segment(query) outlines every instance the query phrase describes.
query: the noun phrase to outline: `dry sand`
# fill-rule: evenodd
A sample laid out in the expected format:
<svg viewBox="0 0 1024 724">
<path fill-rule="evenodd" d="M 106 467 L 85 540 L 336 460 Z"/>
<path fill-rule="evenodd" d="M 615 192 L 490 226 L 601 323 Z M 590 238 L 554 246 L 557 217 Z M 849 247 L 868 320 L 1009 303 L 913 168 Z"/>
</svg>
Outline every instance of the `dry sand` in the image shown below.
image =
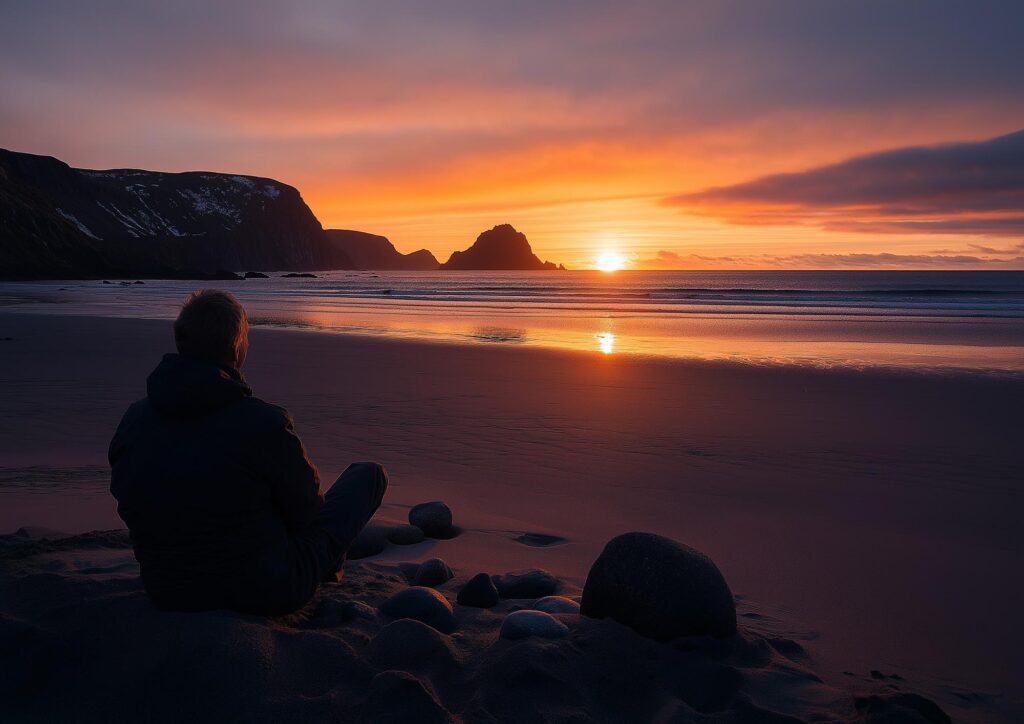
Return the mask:
<svg viewBox="0 0 1024 724">
<path fill-rule="evenodd" d="M 701 708 L 751 715 L 761 707 L 809 718 L 858 716 L 854 695 L 904 690 L 926 694 L 956 719 L 1012 722 L 1023 717 L 1024 644 L 1018 618 L 1024 599 L 1019 570 L 1024 381 L 953 375 L 877 373 L 673 362 L 495 347 L 459 347 L 257 328 L 245 372 L 257 395 L 287 407 L 327 483 L 352 460 L 373 459 L 387 465 L 393 482 L 381 517 L 401 520 L 412 503 L 443 498 L 465 532 L 454 540 L 388 548 L 381 556 L 350 563 L 346 578 L 297 618 L 269 623 L 230 614 L 183 616 L 156 613 L 145 604 L 123 536 L 93 536 L 50 545 L 7 539 L 0 604 L 5 666 L 21 661 L 40 686 L 40 712 L 58 716 L 80 696 L 95 692 L 98 715 L 118 706 L 137 715 L 148 699 L 123 693 L 126 679 L 145 689 L 160 681 L 179 714 L 191 713 L 182 686 L 199 701 L 229 707 L 246 687 L 266 705 L 247 713 L 282 718 L 328 713 L 343 719 L 366 711 L 365 692 L 391 702 L 420 685 L 396 675 L 368 684 L 379 671 L 397 666 L 417 673 L 433 697 L 466 720 L 547 718 L 604 711 L 613 720 L 692 720 Z M 578 595 L 590 564 L 608 538 L 630 529 L 658 532 L 697 548 L 714 558 L 737 595 L 745 633 L 739 650 L 681 650 L 641 639 L 619 625 L 565 614 L 572 635 L 556 642 L 496 641 L 500 613 L 531 601 L 504 602 L 497 613 L 459 609 L 459 629 L 427 663 L 375 662 L 369 642 L 388 620 L 330 613 L 331 601 L 362 601 L 373 606 L 406 583 L 399 563 L 440 556 L 457 572 L 442 588 L 450 598 L 473 573 L 540 567 L 556 573 L 568 595 Z M 0 347 L 0 533 L 35 524 L 74 533 L 120 526 L 104 490 L 106 444 L 126 404 L 143 394 L 145 377 L 171 343 L 168 322 L 1 314 Z M 254 670 L 231 676 L 233 699 L 213 673 L 242 664 Z M 515 540 L 525 532 L 565 539 L 539 548 Z M 608 702 L 635 702 L 636 719 Z M 54 699 L 50 676 L 71 701 Z"/>
</svg>

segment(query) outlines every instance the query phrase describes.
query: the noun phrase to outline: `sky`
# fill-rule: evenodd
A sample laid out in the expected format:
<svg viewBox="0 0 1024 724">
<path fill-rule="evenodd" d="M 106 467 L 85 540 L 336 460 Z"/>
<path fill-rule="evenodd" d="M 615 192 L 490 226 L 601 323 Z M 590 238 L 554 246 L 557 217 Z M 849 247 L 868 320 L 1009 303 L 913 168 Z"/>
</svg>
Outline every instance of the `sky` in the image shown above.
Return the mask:
<svg viewBox="0 0 1024 724">
<path fill-rule="evenodd" d="M 1024 2 L 916 0 L 578 1 L 437 0 L 154 2 L 0 0 L 0 147 L 58 157 L 76 167 L 222 171 L 271 177 L 295 186 L 326 228 L 358 229 L 388 236 L 404 253 L 427 247 L 443 260 L 495 224 L 510 223 L 525 233 L 539 256 L 577 268 L 592 267 L 608 250 L 620 253 L 630 268 L 1024 268 Z"/>
</svg>

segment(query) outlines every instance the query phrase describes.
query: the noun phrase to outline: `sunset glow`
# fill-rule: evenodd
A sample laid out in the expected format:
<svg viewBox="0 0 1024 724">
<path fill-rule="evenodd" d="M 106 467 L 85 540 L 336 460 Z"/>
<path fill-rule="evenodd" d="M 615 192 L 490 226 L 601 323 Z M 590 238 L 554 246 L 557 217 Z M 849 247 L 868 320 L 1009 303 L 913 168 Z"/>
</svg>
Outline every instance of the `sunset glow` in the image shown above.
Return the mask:
<svg viewBox="0 0 1024 724">
<path fill-rule="evenodd" d="M 620 270 L 625 266 L 625 259 L 619 253 L 612 251 L 606 251 L 600 255 L 596 263 L 597 269 L 606 272 L 612 272 Z"/>
<path fill-rule="evenodd" d="M 1020 130 L 1024 107 L 1018 72 L 1024 52 L 1008 23 L 965 4 L 938 13 L 921 3 L 893 11 L 884 4 L 752 4 L 738 24 L 728 3 L 652 2 L 625 16 L 608 3 L 552 8 L 545 4 L 512 5 L 499 13 L 487 4 L 324 4 L 311 9 L 226 2 L 194 16 L 129 4 L 113 26 L 104 15 L 74 11 L 75 22 L 60 23 L 60 9 L 31 3 L 13 4 L 0 25 L 0 136 L 11 149 L 56 156 L 76 167 L 222 171 L 271 177 L 297 187 L 325 228 L 356 229 L 387 236 L 402 253 L 428 247 L 442 261 L 499 222 L 524 231 L 538 256 L 577 269 L 595 268 L 593 238 L 616 237 L 629 269 L 784 268 L 1023 268 L 1021 193 L 992 159 L 1010 161 L 1022 138 L 994 155 L 985 143 Z M 944 175 L 940 192 L 918 182 L 938 168 Z M 137 50 L 111 41 L 112 37 L 148 38 Z M 963 146 L 924 154 L 915 150 L 953 142 Z M 860 197 L 861 189 L 884 189 L 884 195 Z M 978 197 L 987 188 L 999 204 Z"/>
</svg>

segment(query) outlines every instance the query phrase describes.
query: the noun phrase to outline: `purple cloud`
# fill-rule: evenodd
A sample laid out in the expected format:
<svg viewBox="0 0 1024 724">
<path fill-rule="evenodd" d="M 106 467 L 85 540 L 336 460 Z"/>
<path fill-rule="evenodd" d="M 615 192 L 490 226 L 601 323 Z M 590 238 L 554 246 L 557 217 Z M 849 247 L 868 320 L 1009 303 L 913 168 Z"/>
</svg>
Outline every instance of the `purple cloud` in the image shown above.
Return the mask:
<svg viewBox="0 0 1024 724">
<path fill-rule="evenodd" d="M 1003 236 L 1024 234 L 1024 130 L 984 141 L 898 149 L 853 158 L 843 162 L 795 173 L 769 175 L 750 181 L 671 197 L 665 201 L 693 213 L 718 217 L 736 223 L 809 225 L 832 230 L 895 233 L 921 232 Z"/>
</svg>

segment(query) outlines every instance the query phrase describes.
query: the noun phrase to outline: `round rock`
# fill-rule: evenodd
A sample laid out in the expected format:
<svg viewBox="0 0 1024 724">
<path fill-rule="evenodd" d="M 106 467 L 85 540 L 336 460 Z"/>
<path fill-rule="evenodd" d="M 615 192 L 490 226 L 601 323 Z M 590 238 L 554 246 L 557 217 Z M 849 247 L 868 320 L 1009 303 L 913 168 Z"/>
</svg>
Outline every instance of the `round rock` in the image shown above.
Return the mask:
<svg viewBox="0 0 1024 724">
<path fill-rule="evenodd" d="M 495 584 L 500 596 L 507 599 L 540 598 L 556 593 L 558 586 L 558 580 L 548 572 L 540 569 L 531 569 L 512 572 L 495 577 Z"/>
<path fill-rule="evenodd" d="M 428 685 L 408 672 L 389 670 L 376 675 L 370 683 L 365 702 L 363 715 L 360 721 L 387 722 L 416 722 L 420 724 L 448 724 L 455 720 L 439 701 Z"/>
<path fill-rule="evenodd" d="M 423 531 L 419 527 L 409 524 L 401 524 L 392 528 L 388 534 L 387 538 L 390 543 L 397 545 L 412 545 L 423 541 L 425 538 Z"/>
<path fill-rule="evenodd" d="M 561 596 L 548 596 L 537 600 L 531 609 L 553 614 L 579 614 L 580 610 L 580 605 L 571 599 Z"/>
<path fill-rule="evenodd" d="M 480 573 L 469 580 L 458 593 L 457 601 L 460 605 L 481 608 L 491 608 L 499 602 L 499 594 L 490 576 L 486 573 Z"/>
<path fill-rule="evenodd" d="M 451 650 L 447 636 L 420 621 L 408 618 L 403 618 L 392 622 L 382 628 L 370 643 L 368 649 L 369 658 L 377 668 L 407 669 L 426 665 L 437 656 L 450 656 Z"/>
<path fill-rule="evenodd" d="M 712 560 L 697 550 L 656 534 L 633 532 L 615 537 L 607 544 L 589 572 L 582 596 L 581 614 L 595 618 L 612 617 L 643 635 L 659 640 L 667 640 L 680 636 L 694 635 L 729 636 L 736 632 L 736 616 L 733 596 L 723 576 Z"/>
<path fill-rule="evenodd" d="M 421 529 L 426 536 L 433 538 L 445 538 L 450 536 L 453 522 L 452 513 L 448 506 L 439 500 L 415 505 L 410 509 L 408 517 L 409 523 Z"/>
<path fill-rule="evenodd" d="M 408 588 L 394 595 L 382 604 L 381 611 L 386 615 L 394 619 L 409 618 L 420 621 L 442 632 L 449 633 L 456 627 L 452 606 L 442 594 L 431 588 L 417 586 Z"/>
<path fill-rule="evenodd" d="M 534 636 L 544 638 L 558 638 L 563 637 L 569 633 L 569 628 L 549 614 L 541 611 L 531 610 L 522 610 L 508 614 L 503 621 L 500 631 L 500 637 L 513 640 Z"/>
<path fill-rule="evenodd" d="M 347 552 L 347 558 L 352 560 L 364 558 L 379 554 L 387 547 L 389 530 L 387 526 L 374 522 L 370 522 L 361 530 Z"/>
<path fill-rule="evenodd" d="M 453 578 L 453 573 L 449 566 L 440 558 L 434 558 L 427 560 L 420 564 L 413 578 L 413 584 L 417 586 L 433 587 L 444 583 Z"/>
</svg>

